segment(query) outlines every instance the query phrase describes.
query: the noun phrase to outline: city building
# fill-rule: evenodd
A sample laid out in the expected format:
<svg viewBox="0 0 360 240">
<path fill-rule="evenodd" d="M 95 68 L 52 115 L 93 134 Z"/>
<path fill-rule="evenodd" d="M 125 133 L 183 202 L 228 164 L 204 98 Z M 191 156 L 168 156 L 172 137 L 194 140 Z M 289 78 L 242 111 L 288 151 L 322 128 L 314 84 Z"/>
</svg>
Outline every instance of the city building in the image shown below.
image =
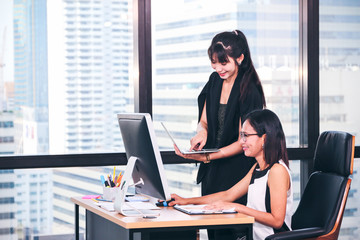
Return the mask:
<svg viewBox="0 0 360 240">
<path fill-rule="evenodd" d="M 13 154 L 35 155 L 38 154 L 48 154 L 49 150 L 48 103 L 48 67 L 47 34 L 47 1 L 43 0 L 13 0 L 13 25 L 14 53 L 13 60 L 14 64 L 13 71 L 13 108 L 9 109 L 14 113 L 14 127 L 15 149 Z M 14 184 L 16 191 L 15 202 L 17 206 L 16 217 L 18 225 L 17 228 L 18 239 L 28 239 L 31 234 L 40 232 L 49 233 L 52 229 L 52 177 L 51 170 L 43 169 L 32 171 L 22 170 L 15 170 L 16 180 Z"/>
<path fill-rule="evenodd" d="M 17 240 L 18 238 L 16 233 L 17 225 L 17 220 L 16 215 L 17 207 L 15 202 L 16 194 L 15 181 L 16 183 L 16 175 L 13 169 L 5 170 L 0 170 L 0 234 L 0 240 Z M 15 132 L 14 125 L 14 114 L 9 112 L 0 112 L 0 155 L 9 155 L 14 154 L 15 150 L 14 137 Z"/>
<path fill-rule="evenodd" d="M 64 101 L 56 104 L 64 104 L 63 112 L 65 136 L 64 143 L 58 143 L 64 146 L 63 153 L 79 153 L 107 151 L 111 152 L 119 149 L 119 131 L 117 126 L 116 113 L 125 112 L 130 103 L 129 82 L 129 64 L 132 57 L 132 25 L 128 22 L 130 9 L 127 1 L 69 1 L 63 0 L 63 6 L 65 46 L 64 64 L 65 68 L 64 85 Z"/>
</svg>

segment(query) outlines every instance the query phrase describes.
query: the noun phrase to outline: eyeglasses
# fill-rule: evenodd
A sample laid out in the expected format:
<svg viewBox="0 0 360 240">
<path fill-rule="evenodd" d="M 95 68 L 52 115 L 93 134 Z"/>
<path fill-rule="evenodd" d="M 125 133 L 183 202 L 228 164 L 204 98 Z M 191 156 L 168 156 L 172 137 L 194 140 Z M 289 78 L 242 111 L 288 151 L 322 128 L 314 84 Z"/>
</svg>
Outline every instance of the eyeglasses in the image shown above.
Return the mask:
<svg viewBox="0 0 360 240">
<path fill-rule="evenodd" d="M 249 134 L 244 132 L 240 132 L 240 138 L 245 142 L 246 142 L 248 137 L 251 136 L 255 136 L 255 135 L 259 136 L 259 134 L 257 133 Z"/>
</svg>

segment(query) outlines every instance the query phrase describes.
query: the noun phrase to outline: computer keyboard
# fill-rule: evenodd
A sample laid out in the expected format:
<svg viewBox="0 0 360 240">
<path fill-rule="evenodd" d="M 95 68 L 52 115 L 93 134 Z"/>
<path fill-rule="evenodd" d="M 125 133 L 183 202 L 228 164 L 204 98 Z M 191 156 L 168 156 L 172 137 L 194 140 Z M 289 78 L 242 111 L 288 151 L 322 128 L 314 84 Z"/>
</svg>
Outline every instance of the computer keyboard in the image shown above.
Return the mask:
<svg viewBox="0 0 360 240">
<path fill-rule="evenodd" d="M 149 202 L 125 202 L 123 205 L 123 209 L 124 211 L 137 210 L 135 209 L 141 210 L 160 210 L 160 208 Z M 115 211 L 113 202 L 104 202 L 96 204 L 108 211 Z M 141 211 L 143 212 L 145 211 Z"/>
<path fill-rule="evenodd" d="M 123 210 L 133 210 L 135 207 L 135 209 L 150 210 L 155 210 L 160 209 L 160 208 L 149 202 L 125 202 L 125 204 L 123 206 Z"/>
</svg>

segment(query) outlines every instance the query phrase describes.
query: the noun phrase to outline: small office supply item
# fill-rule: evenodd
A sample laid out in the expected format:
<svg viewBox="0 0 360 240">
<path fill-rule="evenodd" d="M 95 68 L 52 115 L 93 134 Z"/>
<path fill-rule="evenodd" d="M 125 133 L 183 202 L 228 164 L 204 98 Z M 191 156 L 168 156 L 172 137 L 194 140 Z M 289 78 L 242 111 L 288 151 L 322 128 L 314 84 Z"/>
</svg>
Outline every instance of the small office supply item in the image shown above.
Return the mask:
<svg viewBox="0 0 360 240">
<path fill-rule="evenodd" d="M 103 186 L 106 186 L 105 183 L 106 182 L 104 176 L 102 175 L 101 174 L 100 178 Z"/>
<path fill-rule="evenodd" d="M 89 199 L 98 198 L 101 196 L 99 195 L 84 195 L 86 196 L 82 196 L 82 199 Z"/>
<path fill-rule="evenodd" d="M 122 177 L 122 176 L 121 172 L 120 172 L 116 180 L 116 183 L 115 183 L 117 186 L 120 185 Z"/>
<path fill-rule="evenodd" d="M 130 210 L 136 208 L 136 209 L 145 210 L 160 210 L 160 208 L 149 202 L 125 202 L 125 206 L 124 209 L 126 210 Z"/>
<path fill-rule="evenodd" d="M 116 167 L 114 166 L 113 174 L 113 178 L 112 180 L 115 184 L 116 171 Z"/>
<path fill-rule="evenodd" d="M 231 209 L 219 210 L 207 209 L 203 208 L 207 205 L 196 205 L 190 204 L 188 205 L 176 205 L 175 204 L 174 209 L 181 211 L 190 215 L 195 215 L 214 214 L 224 214 L 237 213 L 232 207 Z"/>
<path fill-rule="evenodd" d="M 107 181 L 110 187 L 115 187 L 115 185 L 113 181 L 112 180 L 112 176 L 110 175 L 112 174 L 108 175 L 108 177 Z"/>
<path fill-rule="evenodd" d="M 111 202 L 99 202 L 95 205 L 97 205 L 102 208 L 106 210 L 111 212 L 115 211 L 114 206 L 115 205 Z"/>
<path fill-rule="evenodd" d="M 177 145 L 174 139 L 170 133 L 165 126 L 163 122 L 161 122 L 161 123 L 167 134 L 172 141 L 174 145 L 178 148 L 182 154 L 199 154 L 210 153 L 217 152 L 220 150 L 218 149 L 208 149 L 194 150 L 188 151 L 190 150 L 184 150 L 178 147 L 180 146 L 178 145 Z"/>
<path fill-rule="evenodd" d="M 174 199 L 170 199 L 172 200 L 158 202 L 157 201 L 156 206 L 161 207 L 167 207 L 170 202 L 174 201 Z"/>
<path fill-rule="evenodd" d="M 120 192 L 119 187 L 103 187 L 103 199 L 106 200 L 113 201 L 118 193 Z"/>
<path fill-rule="evenodd" d="M 97 201 L 106 202 L 112 202 L 112 200 L 109 200 L 101 198 L 96 198 Z"/>
<path fill-rule="evenodd" d="M 105 186 L 106 187 L 110 187 L 109 183 L 107 182 L 109 181 L 105 181 L 104 187 Z"/>
<path fill-rule="evenodd" d="M 149 202 L 149 198 L 144 196 L 139 196 L 135 195 L 133 196 L 126 196 L 125 199 L 126 201 L 131 202 Z"/>
<path fill-rule="evenodd" d="M 125 211 L 135 211 L 136 215 L 137 214 L 144 212 L 148 212 L 148 210 L 156 210 L 160 210 L 160 208 L 151 203 L 147 202 L 125 202 L 123 209 Z M 115 211 L 114 204 L 113 202 L 98 202 L 97 205 L 104 209 L 108 211 Z M 152 213 L 156 213 L 156 215 L 158 215 L 158 211 Z"/>
</svg>

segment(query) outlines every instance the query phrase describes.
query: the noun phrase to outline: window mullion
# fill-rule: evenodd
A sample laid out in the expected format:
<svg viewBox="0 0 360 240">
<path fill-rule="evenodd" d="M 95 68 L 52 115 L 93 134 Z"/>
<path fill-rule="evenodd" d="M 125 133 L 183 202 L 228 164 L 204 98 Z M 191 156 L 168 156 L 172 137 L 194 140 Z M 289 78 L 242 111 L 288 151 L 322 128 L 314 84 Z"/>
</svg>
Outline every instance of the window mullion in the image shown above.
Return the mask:
<svg viewBox="0 0 360 240">
<path fill-rule="evenodd" d="M 134 84 L 134 112 L 144 112 L 152 114 L 152 72 L 151 49 L 151 0 L 133 0 L 133 12 L 134 45 L 134 72 L 133 76 Z"/>
</svg>

